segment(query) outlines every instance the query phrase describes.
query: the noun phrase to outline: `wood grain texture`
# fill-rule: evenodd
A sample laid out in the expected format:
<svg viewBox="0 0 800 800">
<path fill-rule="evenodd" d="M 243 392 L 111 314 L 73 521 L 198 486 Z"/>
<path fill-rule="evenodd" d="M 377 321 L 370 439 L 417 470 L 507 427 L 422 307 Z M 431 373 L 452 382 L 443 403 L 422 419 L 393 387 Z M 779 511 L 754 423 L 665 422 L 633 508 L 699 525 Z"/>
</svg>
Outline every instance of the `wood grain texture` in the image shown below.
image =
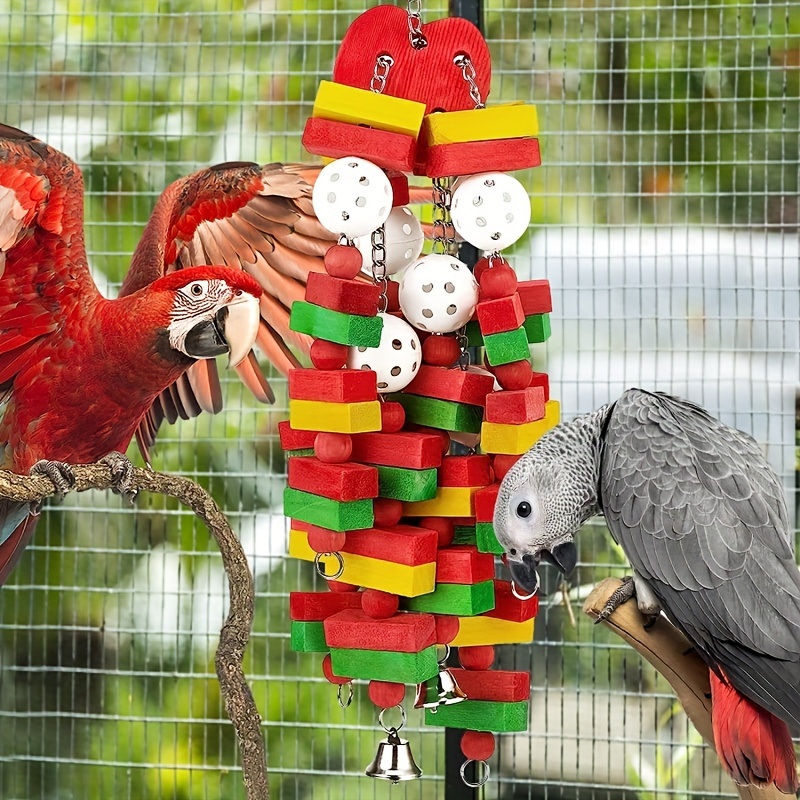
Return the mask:
<svg viewBox="0 0 800 800">
<path fill-rule="evenodd" d="M 460 703 L 439 707 L 435 714 L 429 709 L 425 709 L 425 724 L 432 726 L 496 732 L 519 732 L 527 730 L 529 707 L 528 701 L 509 703 L 474 700 L 465 700 Z"/>
<path fill-rule="evenodd" d="M 395 433 L 364 433 L 353 436 L 353 460 L 381 466 L 388 466 L 412 469 L 426 469 L 438 467 L 442 460 L 441 443 L 438 435 L 403 431 Z"/>
<path fill-rule="evenodd" d="M 532 642 L 534 633 L 534 619 L 519 622 L 490 618 L 487 613 L 483 615 L 459 618 L 459 631 L 451 644 L 458 647 L 524 643 Z"/>
<path fill-rule="evenodd" d="M 478 406 L 483 406 L 487 395 L 494 389 L 494 378 L 487 372 L 473 368 L 465 370 L 423 364 L 414 379 L 405 389 L 405 393 Z"/>
<path fill-rule="evenodd" d="M 479 109 L 475 109 L 426 115 L 423 120 L 420 137 L 427 147 L 445 144 L 484 141 L 498 139 L 500 135 L 508 139 L 535 137 L 538 133 L 538 119 L 536 106 L 522 103 L 508 103 Z"/>
<path fill-rule="evenodd" d="M 372 500 L 364 499 L 347 502 L 338 502 L 322 496 L 294 489 L 287 486 L 284 491 L 284 512 L 287 516 L 336 531 L 349 531 L 357 529 L 370 528 L 373 522 Z"/>
<path fill-rule="evenodd" d="M 293 457 L 288 459 L 288 484 L 291 488 L 319 495 L 340 502 L 347 502 L 374 498 L 378 496 L 378 473 L 376 468 L 352 462 L 340 463 L 325 463 L 314 457 L 299 458 Z"/>
<path fill-rule="evenodd" d="M 513 424 L 522 424 L 542 419 L 545 415 L 545 405 L 544 390 L 540 387 L 531 386 L 521 390 L 502 391 L 494 392 L 487 396 L 486 400 L 485 421 L 494 423 Z"/>
<path fill-rule="evenodd" d="M 289 399 L 289 419 L 293 428 L 300 430 L 305 429 L 319 432 L 360 433 L 380 430 L 381 424 L 380 401 L 345 403 Z"/>
</svg>

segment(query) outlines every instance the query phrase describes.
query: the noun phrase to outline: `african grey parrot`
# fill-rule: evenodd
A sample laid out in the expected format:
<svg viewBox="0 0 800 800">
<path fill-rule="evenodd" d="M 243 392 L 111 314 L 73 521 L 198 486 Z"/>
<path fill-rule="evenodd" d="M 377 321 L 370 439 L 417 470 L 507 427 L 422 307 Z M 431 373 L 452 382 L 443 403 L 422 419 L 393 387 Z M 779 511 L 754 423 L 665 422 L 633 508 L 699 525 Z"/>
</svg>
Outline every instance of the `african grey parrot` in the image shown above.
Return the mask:
<svg viewBox="0 0 800 800">
<path fill-rule="evenodd" d="M 630 389 L 614 403 L 555 427 L 518 461 L 501 482 L 494 515 L 495 534 L 504 548 L 515 583 L 530 592 L 538 587 L 537 565 L 544 558 L 569 575 L 578 560 L 573 536 L 590 517 L 603 513 L 610 531 L 631 562 L 637 600 L 644 613 L 652 615 L 660 610 L 684 633 L 710 668 L 715 743 L 723 765 L 739 784 L 775 784 L 780 791 L 793 794 L 799 787 L 789 727 L 800 730 L 800 571 L 796 563 L 783 490 L 753 438 L 724 425 L 696 405 L 668 395 Z"/>
</svg>

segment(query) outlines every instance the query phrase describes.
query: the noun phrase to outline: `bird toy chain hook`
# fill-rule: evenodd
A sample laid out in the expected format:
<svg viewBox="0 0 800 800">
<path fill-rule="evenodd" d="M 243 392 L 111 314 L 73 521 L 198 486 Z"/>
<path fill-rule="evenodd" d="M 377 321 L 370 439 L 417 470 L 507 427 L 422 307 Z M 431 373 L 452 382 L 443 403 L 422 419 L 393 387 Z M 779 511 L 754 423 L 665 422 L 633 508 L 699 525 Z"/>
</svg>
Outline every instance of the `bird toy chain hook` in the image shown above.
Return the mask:
<svg viewBox="0 0 800 800">
<path fill-rule="evenodd" d="M 469 56 L 465 53 L 461 53 L 455 57 L 453 62 L 457 68 L 461 70 L 462 77 L 468 85 L 469 93 L 471 98 L 475 104 L 475 109 L 481 109 L 485 108 L 485 104 L 480 93 L 480 90 L 476 82 L 476 78 L 477 74 L 474 66 Z"/>
<path fill-rule="evenodd" d="M 381 54 L 376 59 L 373 75 L 370 81 L 370 87 L 371 91 L 377 94 L 381 94 L 384 90 L 388 79 L 391 68 L 395 63 L 393 58 L 387 54 Z"/>
<path fill-rule="evenodd" d="M 452 200 L 451 178 L 447 177 L 432 178 L 433 190 L 433 202 L 434 206 L 433 213 L 433 253 L 453 255 L 457 248 L 457 244 L 455 240 L 455 233 L 450 213 L 450 208 Z"/>
<path fill-rule="evenodd" d="M 372 263 L 371 268 L 373 280 L 375 284 L 380 286 L 381 290 L 378 309 L 379 313 L 386 313 L 388 309 L 388 286 L 389 280 L 386 271 L 385 225 L 382 225 L 371 233 L 371 257 Z"/>
<path fill-rule="evenodd" d="M 341 577 L 344 571 L 344 562 L 341 553 L 337 552 L 330 552 L 326 553 L 315 553 L 314 563 L 318 574 L 327 581 L 334 581 Z M 338 563 L 337 570 L 332 574 L 326 574 L 325 569 L 325 565 L 322 559 L 327 556 L 333 557 Z"/>
<path fill-rule="evenodd" d="M 421 0 L 408 0 L 407 5 L 409 41 L 412 47 L 417 50 L 424 49 L 428 44 L 427 39 L 422 32 L 421 7 Z"/>
<path fill-rule="evenodd" d="M 346 683 L 338 685 L 337 694 L 337 699 L 338 703 L 342 709 L 346 709 L 352 704 L 353 694 L 352 680 Z M 346 698 L 343 698 L 343 690 L 345 686 L 348 690 L 348 694 Z"/>
<path fill-rule="evenodd" d="M 460 774 L 463 782 L 467 787 L 474 788 L 478 788 L 482 786 L 488 781 L 490 774 L 490 769 L 488 763 L 484 760 L 477 760 L 469 759 L 463 763 L 460 769 Z M 483 766 L 481 778 L 473 782 L 468 780 L 465 773 L 468 765 L 472 763 Z"/>
</svg>

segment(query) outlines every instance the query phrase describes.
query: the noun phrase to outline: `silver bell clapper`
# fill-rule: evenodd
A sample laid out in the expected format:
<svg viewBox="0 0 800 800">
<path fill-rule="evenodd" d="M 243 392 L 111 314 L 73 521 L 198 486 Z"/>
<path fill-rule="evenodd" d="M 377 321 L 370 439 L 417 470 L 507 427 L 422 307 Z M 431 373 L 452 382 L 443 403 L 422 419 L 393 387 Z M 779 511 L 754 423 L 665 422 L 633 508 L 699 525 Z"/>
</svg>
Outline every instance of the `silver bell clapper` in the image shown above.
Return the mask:
<svg viewBox="0 0 800 800">
<path fill-rule="evenodd" d="M 379 742 L 378 749 L 375 757 L 365 771 L 367 776 L 384 780 L 388 780 L 394 783 L 421 778 L 422 772 L 415 762 L 408 741 L 400 737 L 398 732 L 403 728 L 406 722 L 406 714 L 402 705 L 397 705 L 401 713 L 401 721 L 398 727 L 387 727 L 384 722 L 384 715 L 387 709 L 382 709 L 379 716 L 379 723 L 387 734 L 386 738 Z"/>
<path fill-rule="evenodd" d="M 427 680 L 418 684 L 415 699 L 414 707 L 428 709 L 435 714 L 439 706 L 455 704 L 467 699 L 467 695 L 459 686 L 452 673 L 445 664 L 451 650 L 449 645 L 445 645 L 445 654 L 439 662 L 439 671 L 436 677 Z"/>
</svg>

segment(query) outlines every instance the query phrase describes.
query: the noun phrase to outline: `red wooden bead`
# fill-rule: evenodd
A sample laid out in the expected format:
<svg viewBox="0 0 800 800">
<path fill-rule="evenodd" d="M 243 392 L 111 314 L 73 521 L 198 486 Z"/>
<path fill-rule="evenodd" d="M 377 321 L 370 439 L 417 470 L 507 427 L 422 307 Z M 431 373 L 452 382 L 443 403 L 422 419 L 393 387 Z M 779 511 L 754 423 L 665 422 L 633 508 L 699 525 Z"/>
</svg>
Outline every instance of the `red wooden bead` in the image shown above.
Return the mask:
<svg viewBox="0 0 800 800">
<path fill-rule="evenodd" d="M 328 432 L 321 432 L 317 434 L 314 443 L 315 456 L 321 461 L 330 464 L 343 463 L 349 461 L 352 454 L 352 439 L 349 434 Z"/>
<path fill-rule="evenodd" d="M 456 338 L 452 336 L 442 335 L 431 335 L 423 342 L 422 347 L 423 363 L 434 366 L 449 367 L 457 361 L 461 352 L 459 344 Z"/>
<path fill-rule="evenodd" d="M 440 645 L 450 644 L 457 635 L 460 627 L 459 618 L 455 616 L 443 615 L 434 615 L 436 629 L 435 633 L 436 637 L 436 643 Z"/>
<path fill-rule="evenodd" d="M 353 679 L 347 677 L 335 676 L 332 670 L 331 655 L 327 654 L 322 661 L 322 668 L 325 678 L 330 682 L 334 684 L 344 684 L 349 682 Z"/>
<path fill-rule="evenodd" d="M 308 543 L 310 548 L 318 553 L 330 553 L 339 551 L 344 547 L 346 536 L 345 532 L 339 532 L 313 526 L 308 531 Z"/>
<path fill-rule="evenodd" d="M 532 378 L 533 372 L 530 362 L 526 360 L 520 360 L 493 367 L 489 367 L 487 360 L 486 364 L 487 368 L 494 374 L 498 382 L 503 389 L 512 390 L 520 390 L 529 387 Z"/>
<path fill-rule="evenodd" d="M 390 708 L 402 703 L 405 695 L 405 684 L 373 680 L 369 682 L 368 692 L 370 700 L 379 708 Z"/>
<path fill-rule="evenodd" d="M 388 301 L 387 310 L 389 312 L 396 312 L 400 311 L 399 298 L 399 282 L 393 280 L 389 280 L 386 286 L 387 303 Z"/>
<path fill-rule="evenodd" d="M 381 528 L 396 526 L 400 521 L 403 511 L 403 504 L 400 500 L 388 498 L 377 498 L 373 502 L 374 528 Z"/>
<path fill-rule="evenodd" d="M 331 370 L 343 368 L 346 363 L 349 351 L 348 347 L 341 344 L 320 339 L 313 340 L 310 350 L 310 355 L 311 361 L 314 367 L 321 370 Z"/>
<path fill-rule="evenodd" d="M 517 290 L 518 280 L 515 272 L 509 264 L 503 261 L 481 272 L 479 282 L 481 293 L 481 300 L 497 299 L 512 296 Z"/>
<path fill-rule="evenodd" d="M 495 738 L 493 733 L 485 731 L 479 731 L 467 730 L 463 735 L 461 741 L 461 750 L 465 757 L 470 760 L 481 761 L 486 761 L 493 755 L 495 748 Z"/>
<path fill-rule="evenodd" d="M 359 586 L 335 580 L 329 580 L 327 584 L 330 591 L 341 592 L 354 592 L 359 590 Z"/>
<path fill-rule="evenodd" d="M 347 279 L 355 278 L 361 270 L 363 260 L 361 252 L 357 248 L 338 244 L 330 247 L 325 254 L 324 259 L 324 265 L 327 273 L 333 277 Z"/>
<path fill-rule="evenodd" d="M 459 660 L 463 668 L 475 670 L 485 670 L 489 669 L 494 661 L 495 655 L 495 648 L 491 645 L 461 647 L 458 652 Z"/>
<path fill-rule="evenodd" d="M 425 517 L 420 520 L 419 527 L 437 531 L 438 537 L 438 548 L 445 547 L 451 544 L 454 538 L 455 532 L 455 527 L 454 522 L 451 518 L 435 517 Z"/>
<path fill-rule="evenodd" d="M 391 401 L 386 401 L 381 404 L 381 432 L 386 433 L 395 433 L 401 430 L 405 422 L 405 409 L 399 402 Z"/>
<path fill-rule="evenodd" d="M 485 256 L 477 260 L 473 268 L 473 275 L 480 286 L 480 277 L 485 270 L 489 268 L 489 258 Z M 493 264 L 498 262 L 493 259 Z M 501 257 L 501 262 L 505 263 L 503 259 Z"/>
<path fill-rule="evenodd" d="M 399 598 L 397 595 L 374 589 L 366 589 L 362 594 L 362 610 L 369 616 L 376 619 L 381 619 L 390 617 L 397 612 L 399 605 Z"/>
<path fill-rule="evenodd" d="M 513 455 L 499 454 L 494 456 L 493 463 L 493 467 L 496 479 L 500 482 L 519 459 L 520 455 Z"/>
</svg>

